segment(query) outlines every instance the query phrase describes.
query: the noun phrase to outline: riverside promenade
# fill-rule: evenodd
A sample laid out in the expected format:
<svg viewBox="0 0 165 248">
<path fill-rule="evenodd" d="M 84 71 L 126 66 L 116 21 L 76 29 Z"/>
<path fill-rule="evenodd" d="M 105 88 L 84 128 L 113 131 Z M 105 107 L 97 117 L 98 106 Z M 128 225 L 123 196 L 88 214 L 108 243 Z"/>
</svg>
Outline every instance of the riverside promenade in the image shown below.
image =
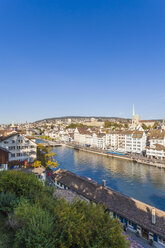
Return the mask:
<svg viewBox="0 0 165 248">
<path fill-rule="evenodd" d="M 87 147 L 73 143 L 67 142 L 69 143 L 58 141 L 52 141 L 48 140 L 40 139 L 41 140 L 45 142 L 45 146 L 49 146 L 53 147 L 64 146 L 77 150 L 79 150 L 96 154 L 108 157 L 110 157 L 125 160 L 139 163 L 160 168 L 164 168 L 165 170 L 165 161 L 158 160 L 154 159 L 148 159 L 148 158 L 141 155 L 133 154 L 120 155 L 107 153 L 106 150 L 104 150 L 97 148 Z M 38 136 L 37 139 L 39 139 L 40 138 Z"/>
<path fill-rule="evenodd" d="M 126 160 L 143 164 L 160 168 L 164 168 L 165 170 L 165 162 L 158 160 L 152 160 L 140 155 L 131 154 L 129 155 L 124 155 L 110 154 L 108 153 L 104 150 L 96 148 L 92 148 L 79 145 L 77 145 L 70 143 L 66 143 L 62 145 L 64 145 L 68 147 L 73 148 L 77 150 L 79 150 L 94 153 L 100 155 L 107 156 L 105 157 L 110 157 L 119 159 Z"/>
</svg>

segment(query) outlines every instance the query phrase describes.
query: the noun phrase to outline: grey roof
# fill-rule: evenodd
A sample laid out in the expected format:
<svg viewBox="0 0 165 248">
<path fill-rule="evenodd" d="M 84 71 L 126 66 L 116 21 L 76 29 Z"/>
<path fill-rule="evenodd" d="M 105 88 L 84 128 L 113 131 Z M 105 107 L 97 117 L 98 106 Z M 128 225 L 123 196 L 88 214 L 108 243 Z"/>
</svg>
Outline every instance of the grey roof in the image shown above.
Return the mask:
<svg viewBox="0 0 165 248">
<path fill-rule="evenodd" d="M 89 178 L 81 177 L 69 171 L 60 169 L 54 172 L 52 176 L 55 180 L 60 182 L 65 185 L 70 189 L 90 200 L 105 205 L 109 210 L 117 213 L 117 214 L 130 220 L 144 228 L 157 234 L 165 238 L 165 212 L 132 198 L 124 195 L 111 189 L 112 188 L 102 186 L 97 183 Z M 152 223 L 152 212 L 153 208 L 155 209 L 156 217 L 156 223 L 154 226 Z"/>
</svg>

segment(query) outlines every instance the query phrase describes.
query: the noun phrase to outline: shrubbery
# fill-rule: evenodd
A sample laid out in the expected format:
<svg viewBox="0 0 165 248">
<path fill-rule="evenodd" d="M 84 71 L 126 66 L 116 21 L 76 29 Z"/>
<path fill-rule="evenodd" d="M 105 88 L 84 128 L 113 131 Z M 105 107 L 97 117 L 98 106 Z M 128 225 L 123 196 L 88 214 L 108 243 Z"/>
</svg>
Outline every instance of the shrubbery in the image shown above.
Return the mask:
<svg viewBox="0 0 165 248">
<path fill-rule="evenodd" d="M 128 245 L 121 232 L 121 227 L 118 220 L 111 219 L 110 215 L 104 212 L 103 208 L 98 205 L 90 204 L 80 201 L 73 201 L 70 205 L 64 200 L 60 200 L 53 198 L 52 191 L 45 186 L 33 175 L 15 171 L 5 171 L 0 173 L 0 211 L 7 215 L 6 219 L 8 224 L 8 228 L 12 229 L 14 233 L 13 248 L 43 248 L 41 247 L 48 248 L 100 248 L 127 248 Z"/>
</svg>

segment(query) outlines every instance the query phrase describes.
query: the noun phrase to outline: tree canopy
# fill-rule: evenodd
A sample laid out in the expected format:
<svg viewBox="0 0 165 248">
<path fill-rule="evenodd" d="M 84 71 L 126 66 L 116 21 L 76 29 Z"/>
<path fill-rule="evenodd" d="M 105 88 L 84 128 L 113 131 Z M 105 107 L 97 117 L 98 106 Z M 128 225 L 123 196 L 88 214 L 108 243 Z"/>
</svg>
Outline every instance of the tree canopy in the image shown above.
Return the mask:
<svg viewBox="0 0 165 248">
<path fill-rule="evenodd" d="M 0 242 L 2 241 L 2 247 L 27 248 L 74 248 L 128 248 L 128 242 L 122 234 L 122 229 L 118 220 L 111 218 L 107 211 L 105 214 L 104 208 L 99 205 L 97 205 L 83 201 L 74 201 L 70 204 L 63 199 L 61 200 L 54 198 L 52 194 L 53 190 L 50 186 L 44 186 L 34 175 L 18 171 L 4 171 L 0 173 L 0 214 L 3 214 L 5 221 L 12 232 L 13 232 L 12 241 L 13 246 L 5 246 L 4 240 L 0 238 Z"/>
</svg>

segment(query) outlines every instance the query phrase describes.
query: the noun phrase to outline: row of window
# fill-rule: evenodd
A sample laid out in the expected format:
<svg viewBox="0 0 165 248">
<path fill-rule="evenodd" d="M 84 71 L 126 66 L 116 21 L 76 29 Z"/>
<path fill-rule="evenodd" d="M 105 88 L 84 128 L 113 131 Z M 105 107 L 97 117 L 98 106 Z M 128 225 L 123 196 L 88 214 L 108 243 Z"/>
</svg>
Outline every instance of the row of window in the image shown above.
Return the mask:
<svg viewBox="0 0 165 248">
<path fill-rule="evenodd" d="M 29 152 L 17 153 L 12 153 L 11 156 L 11 158 L 18 157 L 27 156 L 37 154 L 33 151 Z"/>
<path fill-rule="evenodd" d="M 35 146 L 9 146 L 9 148 L 7 149 L 11 150 L 15 150 L 18 149 L 16 150 L 22 149 L 26 149 L 35 148 Z"/>
<path fill-rule="evenodd" d="M 5 139 L 4 144 L 8 144 L 12 143 L 10 144 L 19 143 L 23 143 L 23 140 L 11 140 L 11 142 L 6 140 Z M 29 140 L 25 140 L 25 143 L 29 143 Z"/>
</svg>

